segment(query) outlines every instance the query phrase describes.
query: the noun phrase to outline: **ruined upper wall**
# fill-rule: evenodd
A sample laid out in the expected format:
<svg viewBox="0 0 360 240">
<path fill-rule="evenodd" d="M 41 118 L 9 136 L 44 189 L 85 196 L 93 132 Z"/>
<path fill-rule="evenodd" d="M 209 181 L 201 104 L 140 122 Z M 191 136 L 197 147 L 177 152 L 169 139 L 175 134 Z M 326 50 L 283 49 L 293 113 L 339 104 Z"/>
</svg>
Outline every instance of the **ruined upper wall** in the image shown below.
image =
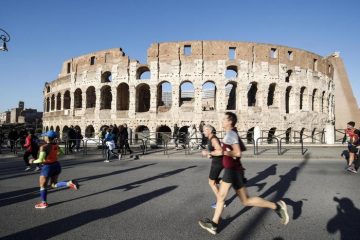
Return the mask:
<svg viewBox="0 0 360 240">
<path fill-rule="evenodd" d="M 269 62 L 269 64 L 286 64 L 290 68 L 299 67 L 305 69 L 311 69 L 324 74 L 331 78 L 333 74 L 333 68 L 329 60 L 321 56 L 301 49 L 271 44 L 266 44 L 242 42 L 224 41 L 188 41 L 184 42 L 174 42 L 154 43 L 148 50 L 148 62 L 157 61 L 164 63 L 168 62 L 170 65 L 172 61 L 180 61 L 183 63 L 188 63 L 200 59 L 206 61 L 226 60 L 228 65 L 230 65 L 238 60 L 244 60 L 250 62 Z M 235 49 L 235 54 L 234 59 L 229 59 L 229 48 Z M 191 54 L 187 55 L 185 53 L 185 46 L 191 47 Z M 272 49 L 275 49 L 275 57 L 271 57 Z M 317 67 L 314 66 L 316 60 Z"/>
</svg>

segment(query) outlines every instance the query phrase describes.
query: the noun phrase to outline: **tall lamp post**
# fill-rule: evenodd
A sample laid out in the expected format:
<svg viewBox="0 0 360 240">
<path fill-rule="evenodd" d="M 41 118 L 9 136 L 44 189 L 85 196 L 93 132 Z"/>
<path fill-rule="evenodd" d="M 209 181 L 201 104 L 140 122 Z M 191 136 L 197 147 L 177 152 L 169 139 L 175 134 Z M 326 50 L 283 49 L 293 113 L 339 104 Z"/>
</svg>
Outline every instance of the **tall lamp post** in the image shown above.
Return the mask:
<svg viewBox="0 0 360 240">
<path fill-rule="evenodd" d="M 2 41 L 2 45 L 0 47 L 0 51 L 8 51 L 6 43 L 10 41 L 10 35 L 4 30 L 0 28 L 0 40 Z"/>
</svg>

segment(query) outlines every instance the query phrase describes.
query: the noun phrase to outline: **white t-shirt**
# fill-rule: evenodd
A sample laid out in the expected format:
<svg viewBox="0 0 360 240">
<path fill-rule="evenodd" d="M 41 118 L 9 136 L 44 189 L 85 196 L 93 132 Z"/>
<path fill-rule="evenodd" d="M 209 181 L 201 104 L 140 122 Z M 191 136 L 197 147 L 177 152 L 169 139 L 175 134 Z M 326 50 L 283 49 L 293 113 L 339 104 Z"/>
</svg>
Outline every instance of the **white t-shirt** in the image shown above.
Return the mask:
<svg viewBox="0 0 360 240">
<path fill-rule="evenodd" d="M 229 131 L 227 131 L 224 137 L 222 142 L 225 144 L 229 145 L 238 144 L 239 144 L 239 137 L 237 133 L 235 131 L 231 130 Z"/>
</svg>

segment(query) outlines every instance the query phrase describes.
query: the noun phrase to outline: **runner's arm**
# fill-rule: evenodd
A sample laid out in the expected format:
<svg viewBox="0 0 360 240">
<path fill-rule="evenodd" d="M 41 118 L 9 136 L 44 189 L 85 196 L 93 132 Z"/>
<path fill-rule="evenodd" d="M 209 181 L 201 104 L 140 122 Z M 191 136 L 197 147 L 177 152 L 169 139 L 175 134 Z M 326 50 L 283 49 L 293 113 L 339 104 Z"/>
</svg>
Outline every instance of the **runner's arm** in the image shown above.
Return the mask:
<svg viewBox="0 0 360 240">
<path fill-rule="evenodd" d="M 237 142 L 236 144 L 232 144 L 232 146 L 231 144 L 232 150 L 228 151 L 224 151 L 224 155 L 223 153 L 224 156 L 237 157 L 241 157 L 241 153 L 240 146 Z"/>
</svg>

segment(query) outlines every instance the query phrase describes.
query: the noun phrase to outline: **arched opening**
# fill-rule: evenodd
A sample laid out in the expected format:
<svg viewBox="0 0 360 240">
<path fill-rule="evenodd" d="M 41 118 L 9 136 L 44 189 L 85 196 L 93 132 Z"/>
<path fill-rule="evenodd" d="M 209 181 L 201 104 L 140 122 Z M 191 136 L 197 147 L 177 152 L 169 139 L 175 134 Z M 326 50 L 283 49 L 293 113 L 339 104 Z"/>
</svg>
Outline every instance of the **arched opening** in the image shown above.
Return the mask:
<svg viewBox="0 0 360 240">
<path fill-rule="evenodd" d="M 90 125 L 86 127 L 85 132 L 85 137 L 90 138 L 96 137 L 95 136 L 95 130 L 93 126 L 91 125 Z"/>
<path fill-rule="evenodd" d="M 101 95 L 100 99 L 101 99 L 100 105 L 100 109 L 111 109 L 112 98 L 111 87 L 109 86 L 103 86 L 101 89 Z"/>
<path fill-rule="evenodd" d="M 233 65 L 229 66 L 228 66 L 225 73 L 225 77 L 226 79 L 230 79 L 237 78 L 238 74 L 238 67 Z"/>
<path fill-rule="evenodd" d="M 290 86 L 286 88 L 285 99 L 285 107 L 286 113 L 287 115 L 290 111 L 290 96 L 292 87 Z"/>
<path fill-rule="evenodd" d="M 202 110 L 205 111 L 214 111 L 216 108 L 216 87 L 215 83 L 211 81 L 208 81 L 204 83 L 202 87 Z"/>
<path fill-rule="evenodd" d="M 267 141 L 269 144 L 273 143 L 273 140 L 275 136 L 276 128 L 274 127 L 270 129 L 268 133 Z"/>
<path fill-rule="evenodd" d="M 55 97 L 54 93 L 51 97 L 51 111 L 54 111 L 55 109 Z"/>
<path fill-rule="evenodd" d="M 70 92 L 68 89 L 64 94 L 64 97 L 63 102 L 64 100 L 63 107 L 65 109 L 70 109 L 70 105 L 71 101 Z"/>
<path fill-rule="evenodd" d="M 87 88 L 86 93 L 86 108 L 95 108 L 96 102 L 96 96 L 95 87 L 91 86 Z"/>
<path fill-rule="evenodd" d="M 65 141 L 67 137 L 67 133 L 69 129 L 69 128 L 66 124 L 63 128 L 62 133 L 62 137 Z"/>
<path fill-rule="evenodd" d="M 248 105 L 249 107 L 256 106 L 256 94 L 258 89 L 257 88 L 257 84 L 256 82 L 252 82 L 252 84 L 251 82 L 248 88 L 247 99 L 248 97 Z"/>
<path fill-rule="evenodd" d="M 314 128 L 311 135 L 312 141 L 312 143 L 316 142 L 316 128 Z"/>
<path fill-rule="evenodd" d="M 305 108 L 305 104 L 307 100 L 306 93 L 306 87 L 301 87 L 300 92 L 300 110 L 306 109 Z"/>
<path fill-rule="evenodd" d="M 75 125 L 74 130 L 76 130 L 80 132 L 81 134 L 81 127 L 79 125 Z"/>
<path fill-rule="evenodd" d="M 317 89 L 314 89 L 312 95 L 312 111 L 318 110 L 316 109 L 317 101 Z"/>
<path fill-rule="evenodd" d="M 324 105 L 325 95 L 325 91 L 322 92 L 321 103 L 321 111 L 323 114 L 324 110 Z"/>
<path fill-rule="evenodd" d="M 157 106 L 158 112 L 166 112 L 170 110 L 172 103 L 172 87 L 170 83 L 166 81 L 159 84 L 157 88 Z"/>
<path fill-rule="evenodd" d="M 47 93 L 50 93 L 50 89 L 51 91 L 50 86 L 47 86 L 46 89 L 47 89 Z"/>
<path fill-rule="evenodd" d="M 46 112 L 49 112 L 50 110 L 50 99 L 51 98 L 47 97 L 46 102 Z"/>
<path fill-rule="evenodd" d="M 285 82 L 289 83 L 290 79 L 290 77 L 293 71 L 291 70 L 289 70 L 285 73 L 287 73 L 287 75 L 285 79 Z"/>
<path fill-rule="evenodd" d="M 47 125 L 45 128 L 46 133 L 48 130 L 49 132 L 49 127 Z"/>
<path fill-rule="evenodd" d="M 54 127 L 52 126 L 50 126 L 50 130 L 53 131 L 54 131 Z"/>
<path fill-rule="evenodd" d="M 150 71 L 150 69 L 146 66 L 142 66 L 138 68 L 136 74 L 136 79 L 145 80 L 147 80 L 151 78 Z"/>
<path fill-rule="evenodd" d="M 299 134 L 300 136 L 300 142 L 303 142 L 303 136 L 305 129 L 306 128 L 302 128 Z"/>
<path fill-rule="evenodd" d="M 227 104 L 226 109 L 227 110 L 236 110 L 236 92 L 237 84 L 233 82 L 229 82 L 225 87 L 225 96 Z"/>
<path fill-rule="evenodd" d="M 56 126 L 55 130 L 57 134 L 57 136 L 60 136 L 60 127 L 58 126 Z"/>
<path fill-rule="evenodd" d="M 75 90 L 74 95 L 74 106 L 75 110 L 77 108 L 82 108 L 82 90 L 79 88 Z"/>
<path fill-rule="evenodd" d="M 150 132 L 148 127 L 144 125 L 139 125 L 135 130 L 135 142 L 137 142 L 137 141 L 147 137 L 150 135 Z"/>
<path fill-rule="evenodd" d="M 149 111 L 150 107 L 150 99 L 151 97 L 150 88 L 148 84 L 141 84 L 136 87 L 136 112 L 145 112 Z"/>
<path fill-rule="evenodd" d="M 180 87 L 179 92 L 180 90 L 179 99 L 179 105 L 182 109 L 184 112 L 184 110 L 193 111 L 194 99 L 194 94 L 195 92 L 194 87 L 192 83 L 188 81 L 181 83 Z"/>
<path fill-rule="evenodd" d="M 61 93 L 59 93 L 57 94 L 56 103 L 56 110 L 61 110 Z"/>
<path fill-rule="evenodd" d="M 113 81 L 112 80 L 112 75 L 110 71 L 105 71 L 105 72 L 101 74 L 101 83 L 105 83 Z"/>
<path fill-rule="evenodd" d="M 121 83 L 117 88 L 117 110 L 121 111 L 125 110 L 129 110 L 129 88 L 128 84 L 124 83 Z"/>
<path fill-rule="evenodd" d="M 253 127 L 249 129 L 248 129 L 246 137 L 248 145 L 249 144 L 255 143 L 254 142 L 254 127 Z"/>
<path fill-rule="evenodd" d="M 291 139 L 291 127 L 287 129 L 285 133 L 285 139 L 286 143 L 290 143 Z"/>
<path fill-rule="evenodd" d="M 267 102 L 267 106 L 272 106 L 274 105 L 275 91 L 276 85 L 277 84 L 273 83 L 269 85 L 268 93 Z"/>
<path fill-rule="evenodd" d="M 171 128 L 166 125 L 162 125 L 156 128 L 158 129 L 156 129 L 157 135 L 157 139 L 158 145 L 160 142 L 161 144 L 163 140 L 165 141 L 169 141 L 171 137 Z"/>
</svg>

